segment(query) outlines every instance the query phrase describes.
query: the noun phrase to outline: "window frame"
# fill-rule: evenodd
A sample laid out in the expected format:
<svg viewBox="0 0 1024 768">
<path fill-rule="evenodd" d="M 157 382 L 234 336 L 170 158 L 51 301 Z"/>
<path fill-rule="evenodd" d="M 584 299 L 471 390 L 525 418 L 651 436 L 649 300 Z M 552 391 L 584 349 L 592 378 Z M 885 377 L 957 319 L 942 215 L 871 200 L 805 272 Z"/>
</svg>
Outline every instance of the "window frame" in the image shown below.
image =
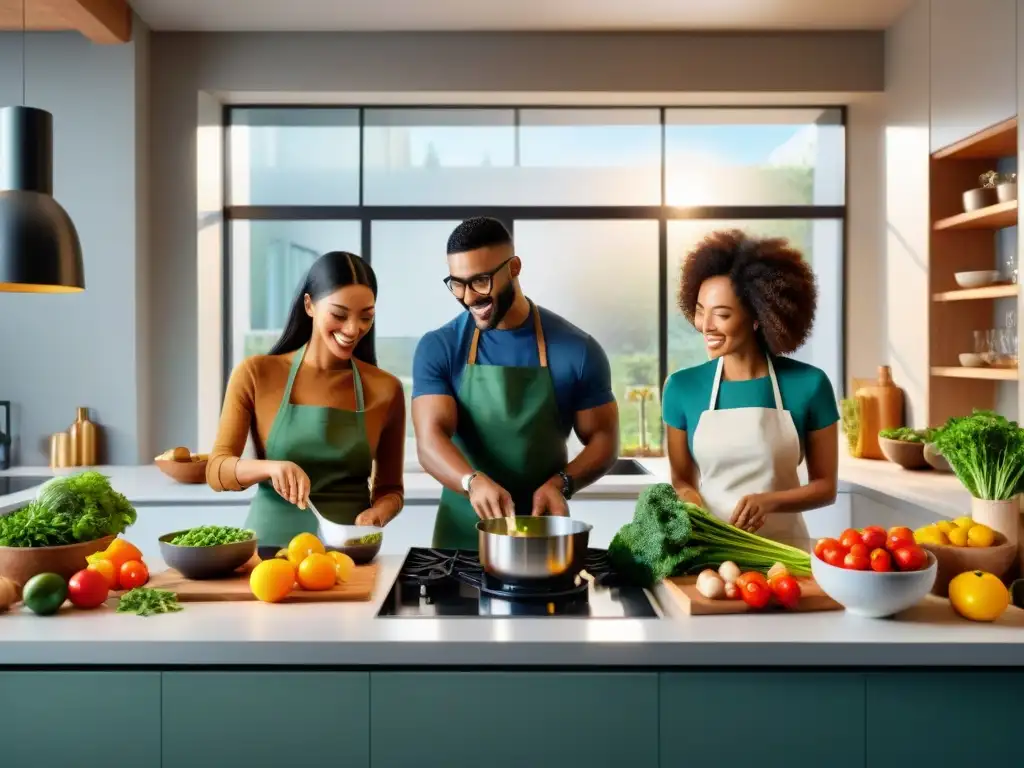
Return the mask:
<svg viewBox="0 0 1024 768">
<path fill-rule="evenodd" d="M 681 107 L 660 105 L 539 105 L 333 104 L 226 104 L 223 108 L 223 160 L 224 219 L 222 251 L 222 350 L 221 392 L 223 397 L 233 365 L 231 303 L 232 299 L 231 230 L 232 221 L 360 221 L 361 231 L 361 256 L 372 264 L 372 221 L 396 221 L 462 220 L 476 216 L 493 216 L 503 221 L 515 238 L 515 220 L 656 220 L 658 224 L 658 377 L 662 387 L 669 374 L 669 316 L 672 309 L 668 289 L 671 257 L 668 251 L 668 223 L 675 220 L 838 220 L 842 229 L 838 270 L 840 280 L 839 381 L 833 383 L 841 397 L 846 394 L 846 331 L 849 179 L 849 137 L 848 108 L 844 105 L 785 105 L 685 106 L 687 111 L 794 112 L 817 110 L 838 112 L 838 125 L 843 128 L 843 203 L 832 205 L 715 205 L 673 206 L 665 203 L 667 190 L 667 130 L 679 124 L 666 120 L 667 114 Z M 365 205 L 365 150 L 366 112 L 381 109 L 408 111 L 513 111 L 517 160 L 521 111 L 580 111 L 657 110 L 660 117 L 660 205 Z M 358 203 L 354 205 L 231 205 L 230 201 L 232 112 L 258 109 L 276 110 L 345 109 L 358 111 L 359 144 Z M 660 445 L 664 454 L 664 423 L 659 424 Z"/>
</svg>

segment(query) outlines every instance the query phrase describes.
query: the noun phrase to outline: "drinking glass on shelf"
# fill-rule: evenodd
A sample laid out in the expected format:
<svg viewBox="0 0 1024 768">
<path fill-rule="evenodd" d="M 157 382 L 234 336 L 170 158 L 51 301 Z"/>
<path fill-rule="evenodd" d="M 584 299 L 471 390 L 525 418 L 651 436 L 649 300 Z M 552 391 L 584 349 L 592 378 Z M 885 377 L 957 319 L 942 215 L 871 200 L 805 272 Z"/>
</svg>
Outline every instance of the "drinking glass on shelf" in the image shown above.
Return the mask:
<svg viewBox="0 0 1024 768">
<path fill-rule="evenodd" d="M 1004 260 L 1004 274 L 1006 278 L 1010 283 L 1015 284 L 1018 282 L 1018 269 L 1016 249 L 1009 249 L 1006 257 Z"/>
<path fill-rule="evenodd" d="M 994 332 L 991 330 L 983 330 L 979 331 L 974 331 L 974 350 L 975 354 L 979 355 L 985 363 L 991 364 L 994 356 Z"/>
<path fill-rule="evenodd" d="M 1001 329 L 997 334 L 997 353 L 1000 367 L 1017 367 L 1017 335 L 1015 330 L 1007 329 Z"/>
</svg>

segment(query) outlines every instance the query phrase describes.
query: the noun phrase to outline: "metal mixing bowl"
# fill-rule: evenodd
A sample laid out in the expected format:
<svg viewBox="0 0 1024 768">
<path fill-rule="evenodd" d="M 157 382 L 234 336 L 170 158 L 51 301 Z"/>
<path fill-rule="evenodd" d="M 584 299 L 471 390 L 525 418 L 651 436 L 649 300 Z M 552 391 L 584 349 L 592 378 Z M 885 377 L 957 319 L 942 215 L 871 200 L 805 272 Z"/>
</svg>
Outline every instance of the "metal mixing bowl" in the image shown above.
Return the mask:
<svg viewBox="0 0 1024 768">
<path fill-rule="evenodd" d="M 506 582 L 532 581 L 575 576 L 583 569 L 592 528 L 590 524 L 567 517 L 545 516 L 518 516 L 513 519 L 517 535 L 510 535 L 506 518 L 485 519 L 477 523 L 480 562 L 487 573 Z"/>
</svg>

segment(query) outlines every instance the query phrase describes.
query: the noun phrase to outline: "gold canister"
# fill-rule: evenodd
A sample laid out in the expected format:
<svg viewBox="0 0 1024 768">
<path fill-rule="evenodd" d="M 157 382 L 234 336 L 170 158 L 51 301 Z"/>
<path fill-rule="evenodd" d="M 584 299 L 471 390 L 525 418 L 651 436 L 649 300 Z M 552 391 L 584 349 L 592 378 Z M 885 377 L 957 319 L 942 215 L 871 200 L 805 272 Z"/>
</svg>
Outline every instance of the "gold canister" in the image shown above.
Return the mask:
<svg viewBox="0 0 1024 768">
<path fill-rule="evenodd" d="M 96 425 L 89 420 L 87 407 L 78 407 L 76 420 L 69 429 L 74 466 L 97 466 L 97 446 L 98 438 Z"/>
<path fill-rule="evenodd" d="M 60 432 L 52 435 L 50 439 L 50 468 L 63 468 L 73 466 L 73 459 L 71 441 L 71 437 L 68 432 Z"/>
</svg>

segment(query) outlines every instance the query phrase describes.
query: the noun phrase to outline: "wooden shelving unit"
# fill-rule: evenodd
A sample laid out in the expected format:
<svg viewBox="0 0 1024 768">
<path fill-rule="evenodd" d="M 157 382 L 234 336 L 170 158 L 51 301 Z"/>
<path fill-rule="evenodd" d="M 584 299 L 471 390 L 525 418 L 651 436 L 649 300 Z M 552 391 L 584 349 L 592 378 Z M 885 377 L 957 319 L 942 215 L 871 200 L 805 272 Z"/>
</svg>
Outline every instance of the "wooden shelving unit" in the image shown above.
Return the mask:
<svg viewBox="0 0 1024 768">
<path fill-rule="evenodd" d="M 937 377 L 969 379 L 1000 381 L 1006 381 L 1019 380 L 1018 368 L 963 367 L 959 366 L 939 366 L 931 368 L 931 375 Z"/>
<path fill-rule="evenodd" d="M 1004 203 L 1000 203 L 973 211 L 959 214 L 936 221 L 932 227 L 936 230 L 965 229 L 999 229 L 1011 226 L 1016 226 L 1018 214 L 1018 201 L 1010 201 Z"/>
<path fill-rule="evenodd" d="M 996 299 L 1013 297 L 1019 295 L 1019 284 L 1000 284 L 978 288 L 950 290 L 933 294 L 932 301 L 939 302 Z"/>
<path fill-rule="evenodd" d="M 953 276 L 956 272 L 997 269 L 996 244 L 998 230 L 1017 225 L 1019 216 L 1018 201 L 1001 203 L 967 213 L 963 212 L 963 192 L 978 186 L 978 177 L 986 171 L 996 169 L 999 159 L 1016 156 L 1018 151 L 1018 121 L 1015 117 L 987 128 L 970 137 L 934 152 L 931 157 L 929 202 L 931 229 L 928 268 L 930 301 L 928 322 L 929 338 L 928 422 L 933 425 L 943 424 L 949 417 L 969 414 L 975 408 L 995 408 L 1000 383 L 1019 381 L 1018 368 L 966 368 L 958 365 L 959 354 L 974 351 L 974 331 L 995 327 L 994 300 L 1019 297 L 1019 285 L 996 285 L 973 289 L 958 289 Z"/>
</svg>

